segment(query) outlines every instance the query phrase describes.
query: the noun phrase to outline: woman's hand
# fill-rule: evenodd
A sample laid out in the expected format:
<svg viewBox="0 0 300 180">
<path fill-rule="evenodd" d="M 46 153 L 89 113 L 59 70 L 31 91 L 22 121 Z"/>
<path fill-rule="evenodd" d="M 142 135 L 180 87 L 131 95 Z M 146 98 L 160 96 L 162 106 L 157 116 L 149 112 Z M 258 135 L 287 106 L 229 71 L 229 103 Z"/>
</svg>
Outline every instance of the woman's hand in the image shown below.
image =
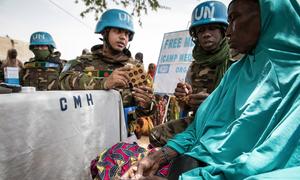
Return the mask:
<svg viewBox="0 0 300 180">
<path fill-rule="evenodd" d="M 139 161 L 134 165 L 132 165 L 129 169 L 121 178 L 121 180 L 130 179 L 136 179 L 136 180 L 148 178 L 148 176 L 155 176 L 153 175 L 157 172 L 160 165 L 159 162 L 159 160 L 155 160 L 156 158 L 151 157 L 151 155 L 144 157 L 143 159 Z"/>
<path fill-rule="evenodd" d="M 164 147 L 157 151 L 153 152 L 152 152 L 142 159 L 135 164 L 131 166 L 127 172 L 119 179 L 123 180 L 127 179 L 140 180 L 160 180 L 165 179 L 154 175 L 157 173 L 157 172 L 161 164 L 169 163 L 171 159 L 179 155 L 178 154 L 178 153 L 170 148 L 166 147 Z"/>
</svg>

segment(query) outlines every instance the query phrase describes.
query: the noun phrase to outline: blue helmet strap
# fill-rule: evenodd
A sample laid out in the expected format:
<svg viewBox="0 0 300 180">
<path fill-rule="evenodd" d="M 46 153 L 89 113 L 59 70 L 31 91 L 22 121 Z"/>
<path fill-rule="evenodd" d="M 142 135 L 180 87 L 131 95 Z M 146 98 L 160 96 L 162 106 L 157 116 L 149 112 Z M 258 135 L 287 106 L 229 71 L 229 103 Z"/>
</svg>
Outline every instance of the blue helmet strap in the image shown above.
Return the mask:
<svg viewBox="0 0 300 180">
<path fill-rule="evenodd" d="M 113 51 L 113 54 L 117 54 L 120 53 L 114 49 L 111 45 L 109 41 L 109 40 L 108 36 L 109 38 L 109 33 L 111 29 L 112 28 L 105 28 L 102 34 L 103 38 L 103 42 L 104 46 L 105 46 L 111 50 L 112 53 Z M 118 52 L 118 53 L 115 53 L 115 51 Z"/>
</svg>

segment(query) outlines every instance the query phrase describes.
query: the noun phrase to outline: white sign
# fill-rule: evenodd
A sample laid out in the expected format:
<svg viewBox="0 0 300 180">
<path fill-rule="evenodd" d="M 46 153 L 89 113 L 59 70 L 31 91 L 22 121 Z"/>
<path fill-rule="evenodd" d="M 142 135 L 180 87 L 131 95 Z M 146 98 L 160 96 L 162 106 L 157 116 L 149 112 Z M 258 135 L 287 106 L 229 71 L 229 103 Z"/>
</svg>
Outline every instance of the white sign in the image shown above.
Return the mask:
<svg viewBox="0 0 300 180">
<path fill-rule="evenodd" d="M 5 67 L 4 70 L 4 75 L 5 83 L 13 84 L 17 84 L 18 86 L 19 82 L 19 68 L 17 67 Z"/>
<path fill-rule="evenodd" d="M 176 86 L 179 81 L 184 81 L 188 68 L 192 61 L 193 60 L 192 55 L 192 51 L 194 44 L 189 34 L 189 30 L 182 30 L 184 31 L 179 31 L 167 33 L 164 34 L 164 36 L 158 61 L 154 84 L 154 89 L 155 93 L 171 94 L 174 93 Z"/>
</svg>

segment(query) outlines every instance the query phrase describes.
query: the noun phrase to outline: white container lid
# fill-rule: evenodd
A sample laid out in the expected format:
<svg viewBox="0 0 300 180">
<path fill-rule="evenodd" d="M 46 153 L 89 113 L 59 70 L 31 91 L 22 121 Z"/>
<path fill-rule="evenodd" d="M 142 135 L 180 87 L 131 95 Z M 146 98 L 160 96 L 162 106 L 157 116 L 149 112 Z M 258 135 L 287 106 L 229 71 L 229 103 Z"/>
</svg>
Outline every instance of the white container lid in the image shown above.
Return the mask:
<svg viewBox="0 0 300 180">
<path fill-rule="evenodd" d="M 24 86 L 21 88 L 21 92 L 23 93 L 27 93 L 34 92 L 36 91 L 36 88 L 31 86 Z"/>
</svg>

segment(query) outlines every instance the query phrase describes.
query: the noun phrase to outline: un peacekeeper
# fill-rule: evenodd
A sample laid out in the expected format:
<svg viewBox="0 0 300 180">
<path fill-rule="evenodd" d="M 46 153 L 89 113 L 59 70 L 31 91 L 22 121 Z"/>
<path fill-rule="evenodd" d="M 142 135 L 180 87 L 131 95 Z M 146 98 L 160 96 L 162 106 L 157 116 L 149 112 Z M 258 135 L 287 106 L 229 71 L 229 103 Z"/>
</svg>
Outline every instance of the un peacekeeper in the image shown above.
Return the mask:
<svg viewBox="0 0 300 180">
<path fill-rule="evenodd" d="M 0 68 L 0 83 L 3 82 L 4 82 L 4 73 L 2 68 Z M 1 59 L 0 62 L 0 67 L 1 67 L 3 63 Z"/>
<path fill-rule="evenodd" d="M 77 59 L 69 61 L 65 66 L 60 76 L 60 85 L 62 90 L 104 90 L 115 89 L 119 90 L 122 96 L 124 107 L 138 105 L 137 116 L 151 114 L 153 107 L 153 92 L 151 88 L 146 86 L 141 86 L 137 88 L 129 87 L 129 79 L 127 71 L 131 68 L 125 65 L 130 64 L 135 64 L 136 62 L 131 56 L 130 52 L 126 47 L 129 41 L 133 40 L 134 32 L 133 23 L 131 15 L 124 11 L 119 9 L 110 9 L 103 13 L 96 26 L 95 33 L 101 34 L 103 38 L 103 44 L 93 46 L 91 49 L 91 53 L 79 56 Z"/>
<path fill-rule="evenodd" d="M 194 59 L 187 72 L 185 82 L 180 82 L 178 83 L 174 94 L 179 102 L 180 105 L 183 112 L 192 112 L 191 115 L 179 120 L 173 120 L 158 126 L 152 129 L 149 137 L 151 145 L 158 147 L 165 145 L 168 139 L 172 137 L 176 134 L 183 131 L 194 118 L 194 114 L 200 105 L 213 91 L 217 87 L 225 72 L 231 63 L 229 60 L 229 46 L 225 37 L 226 29 L 228 25 L 227 18 L 227 8 L 222 2 L 216 1 L 208 1 L 198 5 L 192 12 L 191 23 L 189 28 L 189 32 L 195 45 L 192 54 Z M 206 7 L 214 6 L 214 11 L 204 13 L 200 13 L 206 10 Z"/>
<path fill-rule="evenodd" d="M 29 61 L 24 63 L 24 68 L 22 78 L 22 86 L 32 86 L 36 87 L 36 90 L 59 90 L 59 75 L 63 67 L 63 65 L 60 59 L 60 52 L 53 52 L 56 47 L 55 43 L 52 37 L 49 33 L 45 32 L 36 32 L 31 35 L 30 40 L 30 44 L 29 49 L 33 52 L 34 56 Z"/>
</svg>

